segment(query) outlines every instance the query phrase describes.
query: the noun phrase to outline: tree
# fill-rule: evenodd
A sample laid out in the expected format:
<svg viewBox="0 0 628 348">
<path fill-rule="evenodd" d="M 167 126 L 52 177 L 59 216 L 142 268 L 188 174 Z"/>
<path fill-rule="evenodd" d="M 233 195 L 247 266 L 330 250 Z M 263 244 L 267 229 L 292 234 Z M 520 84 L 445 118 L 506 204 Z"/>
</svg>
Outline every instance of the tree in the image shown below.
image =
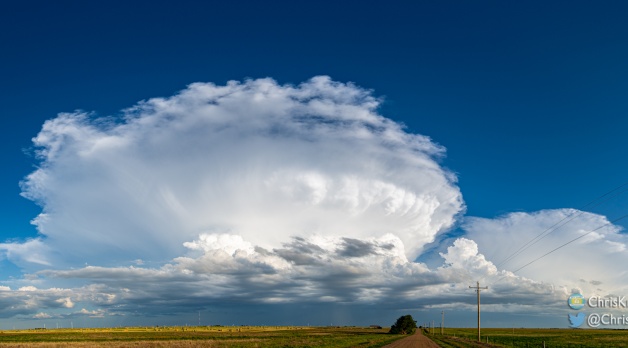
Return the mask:
<svg viewBox="0 0 628 348">
<path fill-rule="evenodd" d="M 405 315 L 398 318 L 395 324 L 392 325 L 389 333 L 394 334 L 414 334 L 416 330 L 417 326 L 411 315 Z"/>
</svg>

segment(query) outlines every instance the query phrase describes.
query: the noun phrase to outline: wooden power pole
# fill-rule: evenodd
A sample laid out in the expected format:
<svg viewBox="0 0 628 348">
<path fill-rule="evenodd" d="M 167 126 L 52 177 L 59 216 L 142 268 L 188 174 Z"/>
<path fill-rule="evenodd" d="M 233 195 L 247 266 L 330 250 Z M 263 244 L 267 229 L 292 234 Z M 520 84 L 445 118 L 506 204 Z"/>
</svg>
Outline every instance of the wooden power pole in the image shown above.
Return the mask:
<svg viewBox="0 0 628 348">
<path fill-rule="evenodd" d="M 481 341 L 480 326 L 480 294 L 481 290 L 485 290 L 489 288 L 487 287 L 480 287 L 479 281 L 478 281 L 476 286 L 470 286 L 468 287 L 476 290 L 477 294 L 477 318 L 478 324 L 477 322 L 478 334 L 478 341 Z"/>
</svg>

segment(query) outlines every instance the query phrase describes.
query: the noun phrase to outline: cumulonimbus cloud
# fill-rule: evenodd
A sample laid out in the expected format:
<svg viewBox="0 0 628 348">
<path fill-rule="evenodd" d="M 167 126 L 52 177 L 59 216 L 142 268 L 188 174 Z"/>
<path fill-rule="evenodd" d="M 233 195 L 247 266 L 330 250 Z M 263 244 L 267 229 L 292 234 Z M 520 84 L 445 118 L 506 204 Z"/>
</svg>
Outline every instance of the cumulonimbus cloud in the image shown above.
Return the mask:
<svg viewBox="0 0 628 348">
<path fill-rule="evenodd" d="M 253 245 L 271 249 L 290 242 L 292 237 L 333 236 L 360 239 L 395 234 L 403 243 L 406 256 L 412 259 L 439 233 L 450 227 L 464 207 L 455 176 L 437 164 L 445 150 L 425 136 L 406 132 L 403 126 L 377 113 L 379 101 L 367 90 L 320 76 L 298 85 L 281 85 L 271 79 L 250 80 L 218 86 L 211 83 L 194 83 L 174 96 L 143 101 L 114 117 L 98 117 L 84 112 L 64 113 L 46 122 L 34 141 L 40 160 L 39 168 L 22 181 L 23 196 L 38 203 L 44 211 L 33 221 L 42 237 L 24 244 L 6 243 L 2 246 L 10 260 L 24 267 L 36 263 L 49 267 L 64 267 L 88 264 L 114 265 L 139 259 L 152 262 L 165 262 L 186 252 L 183 243 L 195 241 L 200 234 L 227 234 L 239 236 Z"/>
<path fill-rule="evenodd" d="M 388 311 L 392 308 L 473 307 L 468 286 L 478 280 L 491 285 L 483 296 L 490 311 L 520 311 L 559 310 L 571 288 L 581 285 L 608 293 L 622 286 L 611 278 L 625 257 L 626 240 L 615 225 L 575 242 L 570 253 L 578 256 L 561 268 L 559 259 L 549 259 L 554 267 L 531 267 L 519 275 L 498 263 L 510 250 L 503 246 L 516 245 L 576 211 L 560 210 L 510 214 L 496 219 L 467 218 L 463 226 L 466 235 L 453 241 L 441 256 L 444 264 L 433 269 L 414 261 L 424 246 L 453 225 L 465 207 L 454 175 L 438 164 L 445 150 L 425 136 L 409 133 L 399 124 L 378 114 L 379 101 L 370 91 L 321 76 L 297 85 L 281 85 L 269 78 L 217 85 L 197 82 L 172 97 L 145 100 L 113 117 L 100 117 L 84 112 L 64 113 L 46 122 L 34 140 L 41 163 L 22 183 L 23 195 L 42 206 L 42 213 L 33 220 L 41 235 L 33 240 L 0 244 L 6 258 L 34 274 L 15 282 L 19 287 L 0 286 L 0 305 L 6 316 L 40 320 L 79 317 L 102 318 L 140 313 L 157 315 L 188 312 L 230 303 L 265 306 L 316 303 L 356 304 Z M 543 241 L 551 246 L 609 221 L 604 217 L 583 212 L 564 229 Z M 608 267 L 607 277 L 600 278 L 599 266 Z M 582 284 L 574 284 L 573 277 L 582 277 Z"/>
</svg>

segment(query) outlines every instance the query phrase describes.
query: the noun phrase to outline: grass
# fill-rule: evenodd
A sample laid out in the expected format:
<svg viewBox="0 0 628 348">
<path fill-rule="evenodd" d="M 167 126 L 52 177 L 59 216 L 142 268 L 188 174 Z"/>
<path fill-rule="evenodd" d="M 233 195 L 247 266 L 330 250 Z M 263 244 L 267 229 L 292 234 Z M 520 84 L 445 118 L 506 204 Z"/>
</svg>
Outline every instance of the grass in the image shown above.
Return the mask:
<svg viewBox="0 0 628 348">
<path fill-rule="evenodd" d="M 296 347 L 327 347 L 331 348 L 352 347 L 370 348 L 381 347 L 403 337 L 386 334 L 389 329 L 376 329 L 352 327 L 264 327 L 245 326 L 241 327 L 140 327 L 97 329 L 81 329 L 17 330 L 0 332 L 0 347 L 48 348 L 67 347 L 73 348 L 94 347 L 121 348 L 143 348 L 150 347 L 179 348 L 202 347 L 267 347 L 271 348 Z M 443 348 L 498 347 L 541 348 L 544 342 L 546 348 L 577 348 L 628 347 L 628 330 L 560 329 L 499 329 L 487 328 L 482 330 L 482 343 L 478 343 L 475 329 L 447 328 L 444 335 L 425 333 Z"/>
<path fill-rule="evenodd" d="M 325 347 L 331 348 L 352 347 L 373 348 L 383 346 L 402 337 L 387 334 L 388 329 L 377 329 L 350 327 L 344 328 L 296 327 L 176 327 L 144 328 L 136 327 L 134 328 L 87 329 L 16 330 L 0 332 L 0 347 L 105 347 L 110 348 L 133 347 L 167 347 L 171 348 L 190 347 Z"/>
<path fill-rule="evenodd" d="M 515 347 L 524 348 L 543 347 L 543 343 L 548 348 L 591 348 L 614 347 L 628 347 L 628 331 L 624 330 L 592 329 L 498 329 L 489 328 L 482 330 L 482 343 L 477 343 L 477 331 L 473 329 L 462 329 L 450 328 L 445 330 L 445 335 L 431 334 L 426 335 L 444 348 L 453 347 Z M 488 344 L 485 342 L 488 337 Z"/>
</svg>

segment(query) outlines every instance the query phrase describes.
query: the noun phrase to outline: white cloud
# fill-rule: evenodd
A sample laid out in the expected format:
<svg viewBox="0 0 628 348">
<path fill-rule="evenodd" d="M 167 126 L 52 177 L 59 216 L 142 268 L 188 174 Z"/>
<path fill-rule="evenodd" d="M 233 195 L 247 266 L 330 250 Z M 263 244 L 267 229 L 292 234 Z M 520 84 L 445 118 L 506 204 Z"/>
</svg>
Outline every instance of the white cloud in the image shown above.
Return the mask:
<svg viewBox="0 0 628 348">
<path fill-rule="evenodd" d="M 144 262 L 164 262 L 187 252 L 183 245 L 202 233 L 240 236 L 254 247 L 277 248 L 295 236 L 341 236 L 349 238 L 377 238 L 392 232 L 402 240 L 406 256 L 412 259 L 439 233 L 450 227 L 464 207 L 454 176 L 439 166 L 437 160 L 445 150 L 425 136 L 405 132 L 402 126 L 378 114 L 379 100 L 368 91 L 351 84 L 335 82 L 326 77 L 316 77 L 298 86 L 280 85 L 270 78 L 218 85 L 197 82 L 173 97 L 150 99 L 126 110 L 117 118 L 97 118 L 85 112 L 63 113 L 45 123 L 34 141 L 42 163 L 22 183 L 23 195 L 41 205 L 44 212 L 33 221 L 43 237 L 24 243 L 5 243 L 0 246 L 11 261 L 31 270 L 37 265 L 56 268 L 79 267 L 85 264 L 114 266 L 140 259 Z"/>
<path fill-rule="evenodd" d="M 171 297 L 178 297 L 178 307 L 187 295 L 197 306 L 200 297 L 205 297 L 208 303 L 229 298 L 247 302 L 265 303 L 311 301 L 324 301 L 332 297 L 345 302 L 363 302 L 378 301 L 388 298 L 397 286 L 417 288 L 445 281 L 421 264 L 410 262 L 406 259 L 401 241 L 393 235 L 361 240 L 340 237 L 318 236 L 307 238 L 296 237 L 282 247 L 274 250 L 255 248 L 238 236 L 224 235 L 211 236 L 202 235 L 196 240 L 187 244 L 189 248 L 203 251 L 196 257 L 179 257 L 159 269 L 127 267 L 108 268 L 91 266 L 75 270 L 45 271 L 43 275 L 55 278 L 85 279 L 102 284 L 107 287 L 129 289 L 125 295 L 115 294 L 111 296 L 111 304 L 141 297 L 143 301 L 163 301 Z M 215 247 L 215 240 L 219 240 L 220 249 Z"/>
<path fill-rule="evenodd" d="M 52 316 L 48 314 L 43 312 L 39 312 L 33 316 L 33 318 L 38 319 L 45 319 L 52 318 Z"/>
<path fill-rule="evenodd" d="M 257 308 L 261 306 L 287 306 L 315 304 L 313 312 L 323 316 L 328 309 L 323 305 L 330 302 L 345 306 L 360 306 L 389 313 L 393 310 L 443 308 L 470 310 L 474 309 L 475 297 L 468 287 L 479 280 L 490 288 L 482 294 L 487 311 L 552 314 L 564 309 L 564 301 L 569 292 L 567 288 L 515 275 L 508 271 L 499 270 L 479 252 L 476 242 L 465 238 L 458 239 L 442 254 L 443 266 L 431 270 L 424 264 L 408 260 L 401 240 L 392 234 L 361 239 L 333 236 L 296 237 L 278 248 L 266 249 L 255 246 L 238 235 L 202 235 L 186 244 L 192 254 L 174 259 L 162 266 L 142 268 L 132 266 L 114 267 L 89 266 L 73 269 L 40 271 L 38 278 L 50 283 L 73 281 L 86 282 L 90 285 L 64 289 L 54 288 L 44 289 L 31 286 L 0 292 L 0 308 L 5 316 L 31 317 L 43 312 L 57 318 L 87 317 L 92 318 L 112 318 L 119 315 L 132 316 L 142 313 L 142 321 L 146 316 L 175 315 L 205 309 L 214 310 L 228 304 Z M 67 310 L 77 307 L 83 309 L 72 312 Z"/>
<path fill-rule="evenodd" d="M 546 259 L 553 267 L 537 263 L 514 275 L 511 271 L 525 259 L 495 266 L 519 245 L 570 214 L 579 213 L 573 221 L 521 256 L 531 258 L 608 221 L 602 216 L 568 210 L 515 213 L 495 219 L 467 218 L 463 227 L 467 235 L 456 240 L 441 254 L 443 265 L 432 269 L 414 260 L 437 235 L 451 227 L 465 208 L 454 176 L 437 163 L 445 150 L 425 136 L 407 133 L 402 126 L 376 113 L 379 102 L 368 90 L 318 77 L 297 86 L 281 85 L 270 79 L 231 82 L 224 86 L 197 82 L 173 97 L 150 99 L 124 111 L 120 117 L 98 118 L 84 112 L 66 113 L 46 122 L 34 140 L 42 163 L 22 183 L 23 195 L 41 205 L 43 212 L 33 220 L 42 237 L 21 243 L 9 242 L 0 245 L 7 259 L 30 271 L 15 290 L 0 286 L 0 310 L 8 317 L 104 318 L 122 314 L 173 314 L 237 303 L 247 305 L 288 305 L 296 303 L 359 305 L 381 308 L 473 308 L 474 298 L 468 286 L 478 281 L 491 286 L 483 295 L 487 310 L 540 312 L 560 309 L 572 288 L 604 292 L 619 289 L 627 276 L 619 267 L 625 263 L 626 240 L 615 225 L 595 232 Z"/>
<path fill-rule="evenodd" d="M 87 316 L 91 318 L 102 318 L 105 316 L 106 312 L 102 309 L 92 310 L 91 311 L 84 308 L 81 309 L 81 310 L 73 314 L 81 316 L 79 315 Z"/>
<path fill-rule="evenodd" d="M 39 314 L 39 318 L 43 318 L 42 315 L 53 315 L 54 312 L 62 311 L 67 308 L 72 308 L 73 303 L 81 297 L 80 293 L 84 292 L 84 290 L 78 289 L 68 289 L 56 288 L 40 289 L 33 286 L 25 286 L 16 290 L 12 290 L 6 287 L 0 291 L 0 317 L 4 318 L 18 316 L 25 316 L 31 318 Z"/>
<path fill-rule="evenodd" d="M 452 268 L 463 269 L 470 273 L 470 275 L 476 275 L 483 278 L 497 274 L 497 269 L 494 264 L 485 259 L 484 255 L 478 253 L 478 246 L 474 241 L 464 238 L 460 238 L 455 240 L 452 246 L 448 247 L 447 253 L 441 253 L 446 265 L 452 267 Z"/>
<path fill-rule="evenodd" d="M 487 304 L 500 311 L 525 310 L 539 312 L 538 305 L 543 304 L 546 310 L 562 306 L 568 292 L 565 288 L 520 277 L 506 271 L 497 271 L 494 265 L 478 252 L 475 242 L 463 238 L 458 240 L 442 256 L 445 261 L 443 267 L 432 270 L 425 265 L 407 260 L 401 240 L 393 235 L 367 239 L 354 239 L 343 237 L 315 236 L 309 238 L 295 237 L 292 241 L 277 249 L 247 248 L 251 245 L 240 237 L 223 235 L 211 236 L 204 235 L 187 245 L 202 252 L 194 257 L 180 257 L 159 268 L 116 267 L 112 268 L 90 266 L 75 270 L 45 271 L 40 274 L 51 279 L 84 279 L 99 285 L 88 288 L 76 289 L 83 301 L 93 306 L 106 307 L 113 313 L 125 313 L 141 311 L 156 313 L 186 312 L 193 308 L 210 308 L 226 302 L 253 305 L 338 302 L 344 304 L 358 304 L 388 308 L 421 308 L 444 307 L 454 304 L 462 308 L 473 307 L 474 297 L 469 295 L 468 287 L 480 279 L 492 285 L 484 296 Z M 223 249 L 213 248 L 213 240 L 222 240 Z"/>
<path fill-rule="evenodd" d="M 74 303 L 70 297 L 64 297 L 66 298 L 61 298 L 55 301 L 57 302 L 61 304 L 62 304 L 63 307 L 68 308 L 72 308 L 74 307 Z"/>
<path fill-rule="evenodd" d="M 531 213 L 511 213 L 495 219 L 467 218 L 463 227 L 467 237 L 477 242 L 480 252 L 486 255 L 489 260 L 498 265 L 500 269 L 514 271 L 569 241 L 587 234 L 587 235 L 521 269 L 517 274 L 571 289 L 577 287 L 587 293 L 626 291 L 625 285 L 628 277 L 623 265 L 628 262 L 628 255 L 625 251 L 628 239 L 619 226 L 610 224 L 606 217 L 591 213 L 570 209 L 546 210 Z M 528 242 L 548 229 L 554 231 L 525 250 L 508 262 L 502 262 Z M 554 230 L 553 226 L 558 223 L 563 226 Z M 607 226 L 592 232 L 603 225 Z"/>
<path fill-rule="evenodd" d="M 46 256 L 50 251 L 47 245 L 40 239 L 32 239 L 22 243 L 0 243 L 0 250 L 4 251 L 7 259 L 14 261 L 18 260 L 33 264 L 44 266 L 51 266 L 51 265 Z M 43 215 L 39 217 L 43 220 Z"/>
</svg>

